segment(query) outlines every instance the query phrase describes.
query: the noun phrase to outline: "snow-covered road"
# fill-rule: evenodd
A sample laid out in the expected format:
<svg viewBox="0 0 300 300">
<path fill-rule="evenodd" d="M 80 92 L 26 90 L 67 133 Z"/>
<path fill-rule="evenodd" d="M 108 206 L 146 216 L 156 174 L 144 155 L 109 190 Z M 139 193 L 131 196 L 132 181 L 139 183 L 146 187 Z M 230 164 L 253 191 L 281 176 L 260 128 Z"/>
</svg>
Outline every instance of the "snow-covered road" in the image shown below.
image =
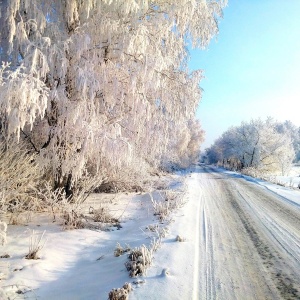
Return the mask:
<svg viewBox="0 0 300 300">
<path fill-rule="evenodd" d="M 300 299 L 300 209 L 299 205 L 281 197 L 260 186 L 237 175 L 229 174 L 207 167 L 198 167 L 192 177 L 191 187 L 199 186 L 201 191 L 199 198 L 199 209 L 197 213 L 200 220 L 200 233 L 199 237 L 200 241 L 195 244 L 199 246 L 199 261 L 194 273 L 199 275 L 195 288 L 199 291 L 194 299 Z"/>
</svg>

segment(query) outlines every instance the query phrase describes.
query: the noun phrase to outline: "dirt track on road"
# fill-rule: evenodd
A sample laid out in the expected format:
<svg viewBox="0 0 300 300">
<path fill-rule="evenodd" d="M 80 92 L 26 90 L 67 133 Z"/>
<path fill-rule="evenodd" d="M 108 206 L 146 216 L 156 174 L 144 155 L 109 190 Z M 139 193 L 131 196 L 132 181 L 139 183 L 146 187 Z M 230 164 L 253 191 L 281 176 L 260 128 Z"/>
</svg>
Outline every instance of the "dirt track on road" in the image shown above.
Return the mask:
<svg viewBox="0 0 300 300">
<path fill-rule="evenodd" d="M 201 191 L 198 215 L 200 227 L 200 232 L 194 237 L 198 240 L 196 252 L 200 255 L 195 267 L 197 294 L 194 292 L 194 299 L 300 299 L 300 207 L 269 191 L 263 187 L 238 176 L 224 173 L 208 167 L 198 167 L 192 177 L 201 186 Z"/>
</svg>

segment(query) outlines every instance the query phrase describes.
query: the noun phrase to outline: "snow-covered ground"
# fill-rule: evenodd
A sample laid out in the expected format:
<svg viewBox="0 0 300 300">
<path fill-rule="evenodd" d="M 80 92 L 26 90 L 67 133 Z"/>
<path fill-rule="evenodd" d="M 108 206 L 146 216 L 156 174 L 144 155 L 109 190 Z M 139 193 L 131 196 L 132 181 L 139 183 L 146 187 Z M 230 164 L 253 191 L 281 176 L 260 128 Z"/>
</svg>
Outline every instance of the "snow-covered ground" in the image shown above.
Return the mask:
<svg viewBox="0 0 300 300">
<path fill-rule="evenodd" d="M 170 216 L 161 223 L 155 215 L 149 194 L 92 195 L 88 200 L 87 207 L 107 207 L 113 217 L 119 219 L 122 228 L 108 226 L 105 230 L 85 229 L 64 231 L 60 225 L 52 222 L 51 215 L 45 214 L 29 216 L 21 225 L 8 225 L 7 244 L 0 247 L 0 257 L 8 253 L 9 258 L 0 258 L 0 299 L 108 299 L 108 293 L 114 288 L 121 288 L 125 282 L 131 282 L 133 289 L 129 295 L 129 299 L 149 299 L 153 300 L 176 299 L 268 299 L 281 299 L 285 292 L 280 288 L 287 285 L 280 272 L 284 273 L 293 288 L 298 288 L 294 281 L 295 272 L 299 273 L 300 257 L 299 206 L 300 192 L 280 186 L 221 170 L 197 167 L 191 173 L 174 175 L 174 182 L 184 181 L 186 186 L 185 205 L 172 212 Z M 144 277 L 130 278 L 126 269 L 127 253 L 115 258 L 114 253 L 118 242 L 124 249 L 128 244 L 131 249 L 143 245 L 149 246 L 161 236 L 161 246 L 154 254 L 151 266 Z M 46 243 L 39 253 L 40 260 L 25 260 L 33 230 L 36 237 L 45 232 L 42 241 Z M 271 211 L 272 206 L 264 203 L 265 193 L 273 195 L 277 206 L 286 210 L 285 216 L 282 209 Z M 294 261 L 276 243 L 276 238 L 284 245 L 284 249 L 292 253 Z M 292 299 L 299 299 L 296 292 L 292 290 L 286 294 Z M 265 245 L 264 253 L 255 243 L 256 239 Z M 291 270 L 287 270 L 283 263 L 292 264 Z M 275 237 L 266 229 L 269 225 Z M 251 227 L 257 233 L 250 235 Z M 285 239 L 291 245 L 286 245 L 281 239 Z M 158 199 L 161 197 L 156 193 L 153 198 Z M 182 189 L 185 184 L 181 184 L 176 187 Z M 288 227 L 290 234 L 285 234 Z M 290 221 L 287 214 L 291 213 Z M 259 207 L 255 201 L 261 203 Z M 178 241 L 178 235 L 182 241 Z"/>
<path fill-rule="evenodd" d="M 173 244 L 180 248 L 180 243 L 176 241 L 177 235 L 185 233 L 175 229 L 174 224 L 178 224 L 179 219 L 183 219 L 183 213 L 180 207 L 162 222 L 154 214 L 154 208 L 149 194 L 120 194 L 116 195 L 94 194 L 88 198 L 86 205 L 87 210 L 91 209 L 106 208 L 110 215 L 120 221 L 121 228 L 113 227 L 108 224 L 100 230 L 93 229 L 63 230 L 58 221 L 54 223 L 51 214 L 45 213 L 38 215 L 25 215 L 19 225 L 9 225 L 7 232 L 7 243 L 0 248 L 0 279 L 1 290 L 0 299 L 107 299 L 109 292 L 114 288 L 120 288 L 127 282 L 132 283 L 134 291 L 149 285 L 153 278 L 153 272 L 159 273 L 158 277 L 170 267 L 167 260 L 163 263 L 158 263 L 158 258 L 162 255 L 166 255 L 170 249 L 166 249 L 165 245 Z M 150 277 L 140 278 L 130 278 L 125 267 L 128 252 L 116 258 L 114 252 L 118 243 L 124 248 L 128 245 L 131 249 L 145 245 L 151 249 L 151 243 L 159 243 L 159 238 L 163 240 L 160 250 L 156 252 L 153 261 Z M 44 233 L 41 244 L 45 243 L 39 254 L 39 260 L 29 260 L 25 258 L 32 235 L 39 237 Z M 172 190 L 178 191 L 182 198 L 179 204 L 186 201 L 186 196 L 181 192 L 184 187 L 184 181 L 187 175 L 181 174 L 173 176 L 174 180 L 170 184 Z M 153 195 L 154 200 L 162 200 L 161 192 L 157 191 Z"/>
</svg>

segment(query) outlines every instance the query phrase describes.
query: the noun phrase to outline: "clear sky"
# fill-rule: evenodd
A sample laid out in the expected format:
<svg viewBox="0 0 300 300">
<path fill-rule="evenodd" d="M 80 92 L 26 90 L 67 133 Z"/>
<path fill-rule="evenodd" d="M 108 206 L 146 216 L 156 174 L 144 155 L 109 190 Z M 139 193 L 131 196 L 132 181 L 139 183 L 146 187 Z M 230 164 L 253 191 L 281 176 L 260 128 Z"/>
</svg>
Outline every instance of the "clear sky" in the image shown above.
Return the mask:
<svg viewBox="0 0 300 300">
<path fill-rule="evenodd" d="M 207 50 L 191 50 L 190 69 L 203 69 L 205 78 L 201 81 L 200 85 L 204 90 L 201 102 L 196 115 L 200 120 L 203 128 L 206 132 L 206 140 L 202 149 L 207 147 L 226 130 L 233 125 L 238 125 L 243 121 L 259 118 L 265 119 L 270 116 L 279 121 L 289 120 L 300 127 L 300 0 L 229 0 L 228 5 L 224 10 L 224 18 L 219 21 L 219 35 L 210 44 Z"/>
</svg>

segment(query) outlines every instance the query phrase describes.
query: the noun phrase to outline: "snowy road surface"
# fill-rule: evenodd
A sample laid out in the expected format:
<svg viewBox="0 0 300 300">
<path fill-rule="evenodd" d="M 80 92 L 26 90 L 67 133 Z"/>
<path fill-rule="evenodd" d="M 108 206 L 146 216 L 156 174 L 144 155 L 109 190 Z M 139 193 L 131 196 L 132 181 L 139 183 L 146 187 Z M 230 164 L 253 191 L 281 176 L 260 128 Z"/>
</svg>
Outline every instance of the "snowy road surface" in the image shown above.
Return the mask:
<svg viewBox="0 0 300 300">
<path fill-rule="evenodd" d="M 262 187 L 235 176 L 217 172 L 212 169 L 203 167 L 198 169 L 199 173 L 194 175 L 202 191 L 198 213 L 200 220 L 200 253 L 198 287 L 198 299 L 300 299 L 300 208 L 297 204 L 286 201 Z"/>
</svg>

